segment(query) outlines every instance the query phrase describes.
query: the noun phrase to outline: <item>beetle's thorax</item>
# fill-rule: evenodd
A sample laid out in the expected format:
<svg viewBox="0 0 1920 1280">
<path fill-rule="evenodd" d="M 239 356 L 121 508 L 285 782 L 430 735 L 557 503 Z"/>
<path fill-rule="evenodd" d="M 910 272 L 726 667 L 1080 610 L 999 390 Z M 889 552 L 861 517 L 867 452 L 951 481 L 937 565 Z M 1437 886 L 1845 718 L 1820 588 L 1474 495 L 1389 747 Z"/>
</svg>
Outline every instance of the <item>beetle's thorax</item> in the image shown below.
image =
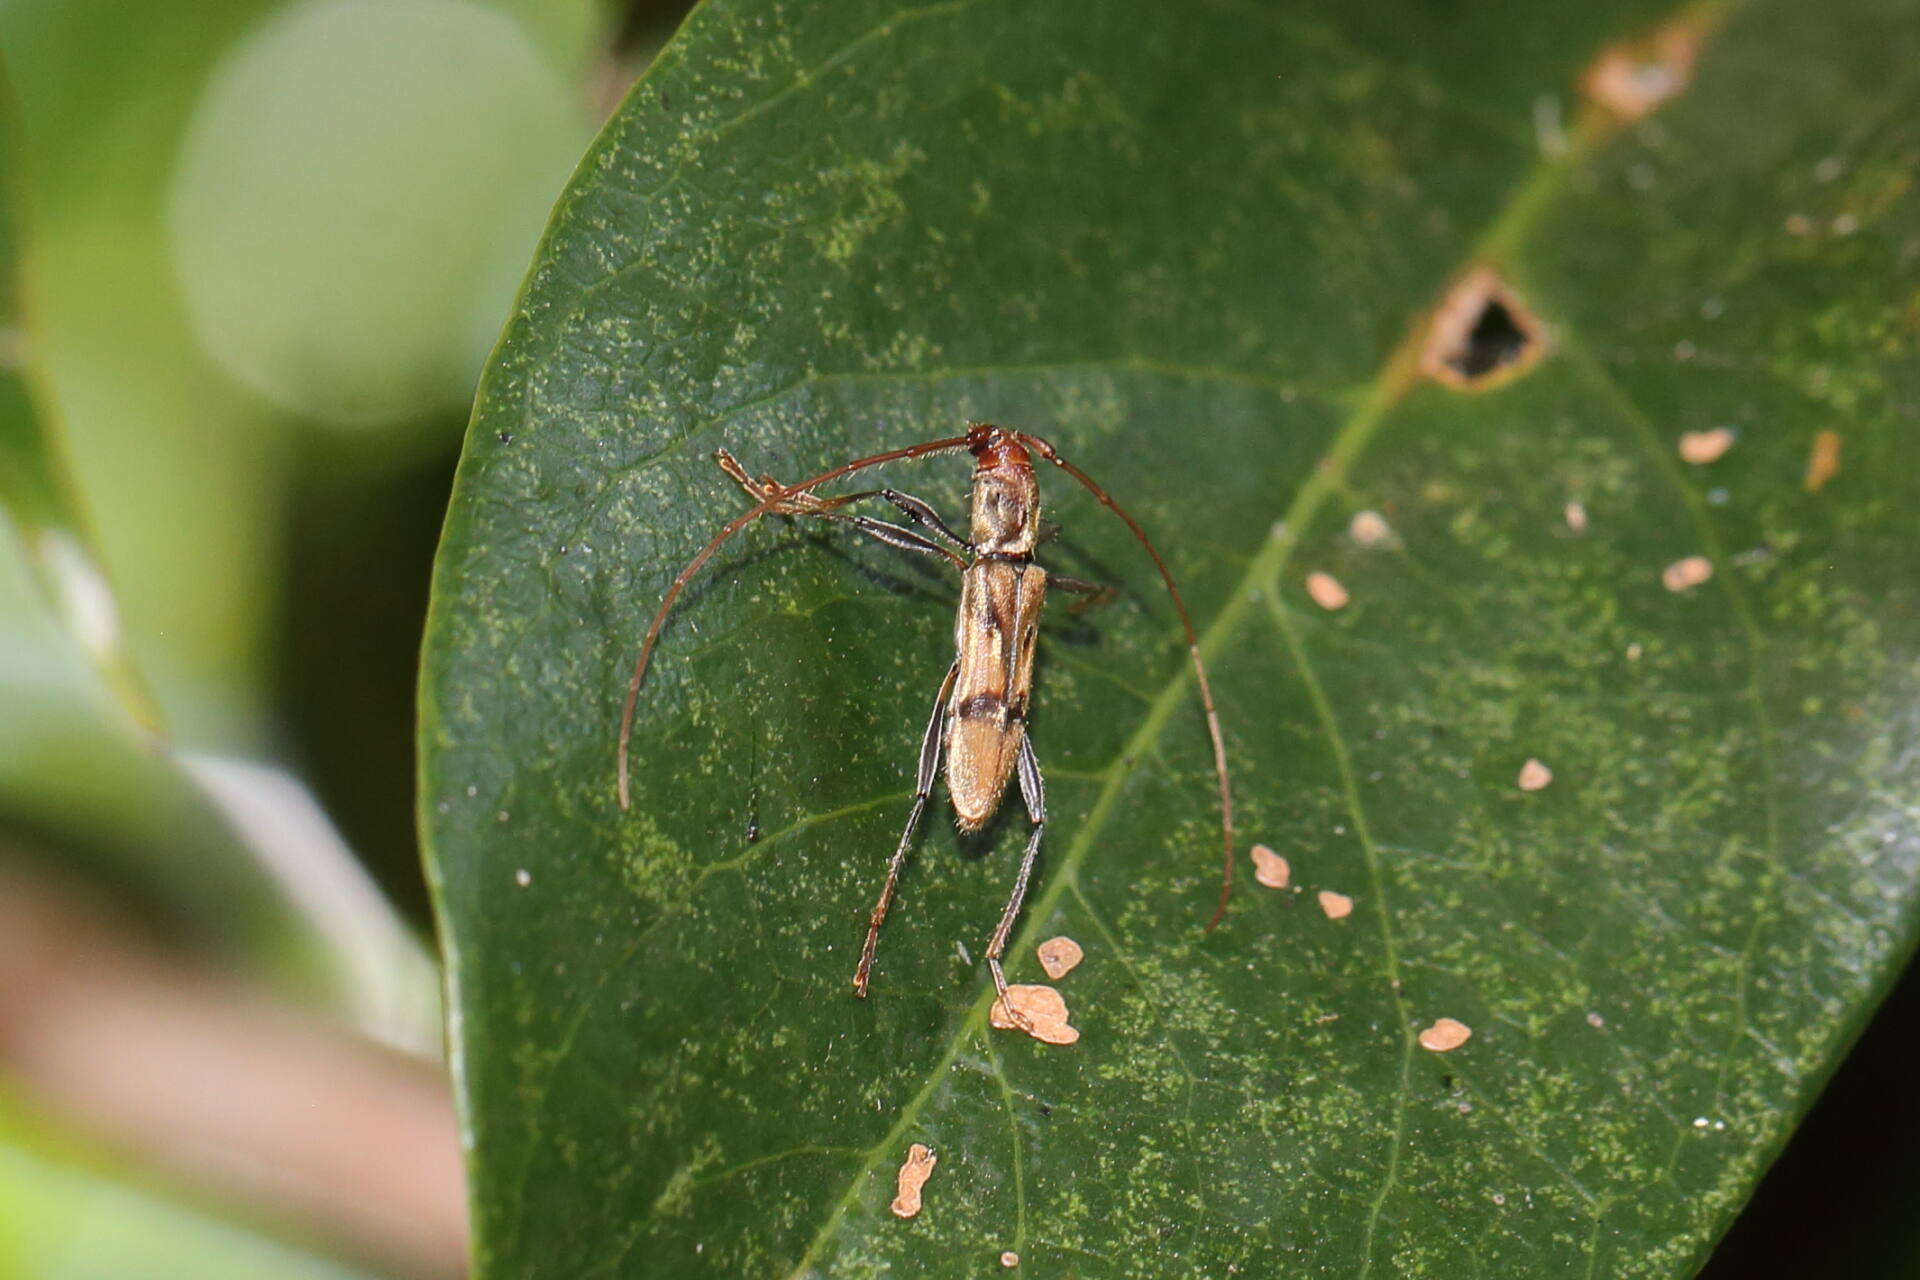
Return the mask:
<svg viewBox="0 0 1920 1280">
<path fill-rule="evenodd" d="M 971 514 L 971 540 L 976 553 L 985 556 L 1030 556 L 1037 543 L 1039 500 L 1036 478 L 1030 465 L 1001 465 L 977 468 L 973 478 Z"/>
<path fill-rule="evenodd" d="M 978 462 L 973 477 L 971 509 L 971 541 L 977 555 L 997 557 L 1022 557 L 1031 555 L 1038 541 L 1039 493 L 1028 451 L 1012 433 L 995 428 L 976 428 L 982 437 L 972 448 Z"/>
</svg>

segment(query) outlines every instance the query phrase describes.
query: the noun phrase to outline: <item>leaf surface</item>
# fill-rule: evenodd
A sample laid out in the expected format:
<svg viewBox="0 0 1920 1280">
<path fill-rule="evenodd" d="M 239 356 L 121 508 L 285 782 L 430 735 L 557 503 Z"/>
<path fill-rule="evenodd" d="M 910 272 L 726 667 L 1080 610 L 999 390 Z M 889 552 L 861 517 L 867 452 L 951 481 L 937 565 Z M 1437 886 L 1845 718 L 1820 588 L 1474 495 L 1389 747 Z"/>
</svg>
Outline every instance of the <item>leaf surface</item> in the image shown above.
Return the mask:
<svg viewBox="0 0 1920 1280">
<path fill-rule="evenodd" d="M 741 0 L 702 7 L 611 124 L 577 174 L 483 386 L 442 548 L 425 657 L 421 806 L 452 976 L 482 1275 L 983 1276 L 1014 1251 L 1024 1275 L 1690 1275 L 1913 947 L 1919 851 L 1911 770 L 1916 682 L 1913 276 L 1916 34 L 1891 4 L 1726 8 L 1348 5 L 842 5 L 793 11 Z M 1174 615 L 1127 530 L 1050 469 L 1051 568 L 1117 586 L 1118 602 L 1078 617 L 1052 608 L 1032 720 L 1052 821 L 1008 976 L 1037 982 L 1036 942 L 1065 933 L 1087 956 L 1059 985 L 1081 1039 L 1063 1047 L 988 1028 L 983 951 L 1027 829 L 1014 801 L 980 839 L 932 816 L 915 849 L 865 1003 L 847 991 L 866 914 L 908 803 L 918 738 L 950 654 L 951 576 L 840 530 L 765 520 L 726 545 L 671 618 L 638 708 L 634 810 L 614 802 L 613 741 L 637 639 L 668 581 L 745 499 L 706 456 L 718 445 L 789 483 L 855 456 L 951 433 L 972 417 L 1039 431 L 1094 475 L 1155 535 L 1195 612 L 1235 769 L 1243 884 L 1223 926 L 1203 933 L 1218 874 L 1209 753 Z M 1507 314 L 1478 326 L 1483 348 L 1536 320 L 1534 364 L 1466 392 L 1423 376 L 1420 355 L 1448 286 L 1485 266 L 1505 282 Z M 1579 85 L 1606 48 L 1642 36 L 1629 83 L 1681 90 L 1639 122 L 1586 103 Z M 961 520 L 967 467 L 931 459 L 883 475 Z M 916 1219 L 887 1211 L 912 1142 L 939 1155 Z M 1678 437 L 1726 426 L 1734 443 L 1713 462 L 1681 461 Z M 1251 842 L 1289 860 L 1290 889 L 1252 883 Z M 1818 432 L 1839 434 L 1839 473 L 1808 483 Z M 1419 1039 L 1443 1017 L 1472 1031 L 1447 1053 Z M 1316 604 L 1308 574 L 1335 579 L 1345 607 Z M 1389 531 L 1371 546 L 1350 525 L 1369 510 Z"/>
</svg>

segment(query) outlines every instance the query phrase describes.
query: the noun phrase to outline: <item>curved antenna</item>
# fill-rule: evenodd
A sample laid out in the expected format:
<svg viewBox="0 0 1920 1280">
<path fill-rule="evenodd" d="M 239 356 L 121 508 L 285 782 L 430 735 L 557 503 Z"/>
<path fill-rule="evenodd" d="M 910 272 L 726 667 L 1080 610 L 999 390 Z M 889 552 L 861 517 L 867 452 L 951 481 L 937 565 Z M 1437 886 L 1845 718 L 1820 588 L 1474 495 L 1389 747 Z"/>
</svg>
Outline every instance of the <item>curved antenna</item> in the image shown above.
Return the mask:
<svg viewBox="0 0 1920 1280">
<path fill-rule="evenodd" d="M 1223 918 L 1231 893 L 1233 866 L 1232 806 L 1228 769 L 1221 728 L 1191 619 L 1170 570 L 1140 525 L 1109 495 L 1085 473 L 1061 456 L 1049 441 L 1023 432 L 1014 432 L 1018 438 L 1070 475 L 1123 521 L 1147 551 L 1161 575 L 1182 622 L 1211 739 L 1219 789 L 1223 842 L 1223 874 L 1219 902 L 1205 929 L 1210 933 Z"/>
<path fill-rule="evenodd" d="M 966 446 L 970 437 L 962 436 L 939 439 L 881 453 L 845 463 L 795 485 L 770 487 L 762 501 L 726 524 L 673 581 L 664 596 L 645 634 L 626 694 L 618 740 L 617 763 L 618 797 L 622 810 L 630 808 L 629 779 L 629 744 L 638 694 L 651 655 L 670 610 L 689 580 L 729 538 L 791 497 L 863 469 L 889 462 L 921 457 Z"/>
</svg>

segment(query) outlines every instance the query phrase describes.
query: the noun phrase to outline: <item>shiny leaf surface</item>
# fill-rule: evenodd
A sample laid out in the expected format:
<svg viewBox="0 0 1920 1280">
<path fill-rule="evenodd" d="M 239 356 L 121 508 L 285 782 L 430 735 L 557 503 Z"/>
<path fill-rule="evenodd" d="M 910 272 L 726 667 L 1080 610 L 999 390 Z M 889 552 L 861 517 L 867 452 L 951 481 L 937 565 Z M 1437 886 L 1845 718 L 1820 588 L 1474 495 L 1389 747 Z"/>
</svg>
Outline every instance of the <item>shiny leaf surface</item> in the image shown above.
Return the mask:
<svg viewBox="0 0 1920 1280">
<path fill-rule="evenodd" d="M 1912 774 L 1917 679 L 1913 157 L 1916 32 L 1900 7 L 1859 0 L 1838 15 L 1773 1 L 1722 9 L 1377 6 L 854 4 L 798 9 L 714 0 L 666 51 L 577 173 L 483 387 L 442 551 L 425 660 L 421 802 L 458 1006 L 456 1048 L 473 1151 L 480 1273 L 495 1276 L 922 1276 L 1035 1275 L 1687 1275 L 1698 1265 L 1913 946 L 1920 849 Z M 1242 886 L 1224 925 L 1203 933 L 1217 877 L 1207 743 L 1171 608 L 1126 529 L 1050 470 L 1051 567 L 1119 588 L 1103 610 L 1050 614 L 1032 723 L 1053 820 L 1009 976 L 1037 982 L 1036 942 L 1066 933 L 1087 956 L 1059 985 L 1081 1039 L 1061 1048 L 988 1027 L 983 951 L 1026 832 L 1016 802 L 978 839 L 934 817 L 919 841 L 864 1004 L 847 991 L 864 919 L 908 802 L 918 736 L 950 655 L 951 575 L 838 529 L 767 520 L 730 542 L 687 592 L 640 699 L 633 812 L 614 802 L 613 739 L 636 641 L 667 582 L 744 500 L 706 456 L 718 445 L 787 482 L 869 452 L 951 433 L 972 417 L 1044 433 L 1111 490 L 1158 539 L 1195 610 L 1237 772 Z M 932 459 L 884 475 L 960 519 L 967 467 Z M 917 1218 L 888 1212 L 910 1143 L 939 1155 Z M 1252 882 L 1253 841 L 1289 861 L 1288 889 Z M 1442 304 L 1457 281 L 1498 282 L 1494 307 Z M 1838 439 L 1838 472 L 1808 475 L 1821 432 Z M 1472 1032 L 1449 1051 L 1425 1047 L 1443 1017 Z"/>
</svg>

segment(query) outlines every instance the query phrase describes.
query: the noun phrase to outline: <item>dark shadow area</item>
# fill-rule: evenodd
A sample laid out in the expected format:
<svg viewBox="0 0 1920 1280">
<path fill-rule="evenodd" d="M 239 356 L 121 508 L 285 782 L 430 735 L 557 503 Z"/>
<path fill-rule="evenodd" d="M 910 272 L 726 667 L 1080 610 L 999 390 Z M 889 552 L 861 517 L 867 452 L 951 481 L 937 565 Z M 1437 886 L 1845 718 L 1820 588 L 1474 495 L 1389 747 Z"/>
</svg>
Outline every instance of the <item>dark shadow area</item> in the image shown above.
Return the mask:
<svg viewBox="0 0 1920 1280">
<path fill-rule="evenodd" d="M 311 446 L 290 503 L 278 697 L 299 767 L 343 835 L 403 914 L 430 931 L 430 913 L 413 820 L 415 679 L 433 561 L 451 485 L 455 455 L 443 451 L 373 469 L 330 456 L 324 443 Z"/>
<path fill-rule="evenodd" d="M 1495 297 L 1489 299 L 1470 330 L 1463 348 L 1448 361 L 1465 380 L 1475 380 L 1521 359 L 1531 340 L 1502 301 Z"/>
<path fill-rule="evenodd" d="M 1920 1171 L 1913 1154 L 1920 1149 L 1920 1098 L 1915 1089 L 1915 1052 L 1920 1049 L 1920 966 L 1910 965 L 1701 1273 L 1702 1280 L 1842 1276 L 1855 1280 L 1895 1280 L 1920 1274 Z"/>
<path fill-rule="evenodd" d="M 625 0 L 608 6 L 612 21 L 609 45 L 614 56 L 625 58 L 648 54 L 673 33 L 693 8 L 692 0 Z"/>
</svg>

